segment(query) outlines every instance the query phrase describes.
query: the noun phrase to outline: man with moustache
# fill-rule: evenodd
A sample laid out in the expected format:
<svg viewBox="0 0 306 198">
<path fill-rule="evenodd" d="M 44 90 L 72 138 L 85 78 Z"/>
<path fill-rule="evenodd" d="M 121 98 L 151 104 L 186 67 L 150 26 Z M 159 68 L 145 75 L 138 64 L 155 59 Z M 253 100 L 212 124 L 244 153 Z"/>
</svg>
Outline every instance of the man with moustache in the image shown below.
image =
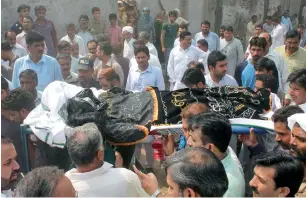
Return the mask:
<svg viewBox="0 0 306 198">
<path fill-rule="evenodd" d="M 291 130 L 292 134 L 291 143 L 290 141 L 291 147 L 290 152 L 291 156 L 295 157 L 296 158 L 300 161 L 301 161 L 304 167 L 304 175 L 302 183 L 298 191 L 295 195 L 295 197 L 305 197 L 306 195 L 306 113 L 301 113 L 303 114 L 296 114 L 288 118 L 288 124 Z"/>
<path fill-rule="evenodd" d="M 251 59 L 244 62 L 240 64 L 236 67 L 235 76 L 236 81 L 237 81 L 240 86 L 248 87 L 254 90 L 256 81 L 254 64 L 262 57 L 263 57 L 266 47 L 267 43 L 265 39 L 254 36 L 256 37 L 252 37 L 249 43 L 249 50 L 251 55 Z"/>
<path fill-rule="evenodd" d="M 299 105 L 301 109 L 302 108 L 305 113 L 306 111 L 306 69 L 301 69 L 295 71 L 289 75 L 287 82 L 289 82 L 289 94 L 294 105 Z"/>
<path fill-rule="evenodd" d="M 92 60 L 88 57 L 83 57 L 85 58 L 80 58 L 78 64 L 77 68 L 78 70 L 78 75 L 79 81 L 77 85 L 82 87 L 85 88 L 91 88 L 93 87 L 99 89 L 101 88 L 99 83 L 93 78 L 94 70 L 94 64 Z"/>
<path fill-rule="evenodd" d="M 20 167 L 16 160 L 17 154 L 14 146 L 12 140 L 6 137 L 2 136 L 1 137 L 1 197 L 12 197 L 12 189 L 13 185 L 18 182 L 17 181 L 19 170 Z"/>
</svg>

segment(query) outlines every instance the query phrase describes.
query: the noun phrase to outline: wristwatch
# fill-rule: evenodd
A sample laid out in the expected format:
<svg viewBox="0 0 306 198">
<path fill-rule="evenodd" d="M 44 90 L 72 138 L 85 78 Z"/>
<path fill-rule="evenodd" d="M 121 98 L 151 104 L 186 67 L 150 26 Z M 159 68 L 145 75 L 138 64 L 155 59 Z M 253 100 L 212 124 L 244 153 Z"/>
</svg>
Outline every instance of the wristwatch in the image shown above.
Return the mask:
<svg viewBox="0 0 306 198">
<path fill-rule="evenodd" d="M 158 189 L 153 193 L 155 194 L 151 195 L 152 198 L 156 198 L 161 192 L 160 189 Z"/>
</svg>

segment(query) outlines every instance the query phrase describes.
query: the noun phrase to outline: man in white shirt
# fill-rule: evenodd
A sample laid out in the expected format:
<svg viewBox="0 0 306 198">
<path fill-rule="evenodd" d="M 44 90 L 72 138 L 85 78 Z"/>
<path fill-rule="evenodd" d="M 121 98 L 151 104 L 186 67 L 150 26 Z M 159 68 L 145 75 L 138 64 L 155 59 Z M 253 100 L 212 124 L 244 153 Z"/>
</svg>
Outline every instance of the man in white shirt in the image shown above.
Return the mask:
<svg viewBox="0 0 306 198">
<path fill-rule="evenodd" d="M 17 154 L 14 146 L 12 140 L 6 137 L 2 136 L 1 137 L 1 197 L 12 197 L 12 193 L 11 189 L 14 184 L 17 183 L 17 179 L 20 167 L 16 160 Z"/>
<path fill-rule="evenodd" d="M 280 19 L 277 17 L 273 17 L 272 20 L 274 26 L 274 30 L 273 28 L 271 35 L 273 43 L 272 41 L 272 44 L 271 49 L 273 50 L 278 47 L 284 45 L 284 35 L 286 31 L 280 23 Z"/>
<path fill-rule="evenodd" d="M 78 44 L 79 48 L 79 54 L 83 56 L 87 55 L 86 54 L 86 45 L 85 45 L 83 40 L 81 36 L 76 35 L 76 28 L 74 24 L 73 23 L 69 23 L 71 24 L 66 25 L 66 31 L 67 35 L 60 39 L 62 40 L 59 41 L 66 41 L 72 44 L 74 42 L 76 42 Z"/>
<path fill-rule="evenodd" d="M 204 56 L 198 60 L 199 62 L 203 63 L 205 70 L 205 74 L 209 74 L 210 72 L 208 68 L 207 59 L 210 53 L 210 51 L 208 49 L 208 43 L 205 39 L 201 39 L 197 41 L 197 47 L 202 51 Z"/>
<path fill-rule="evenodd" d="M 150 53 L 149 62 L 149 64 L 157 67 L 161 69 L 161 64 L 157 56 L 154 55 Z M 129 66 L 130 70 L 132 68 L 137 68 L 138 66 L 138 64 L 134 55 L 130 60 Z M 137 48 L 141 46 L 145 46 L 144 43 L 144 41 L 140 40 L 135 40 L 133 43 L 133 47 L 135 51 L 135 48 Z"/>
<path fill-rule="evenodd" d="M 77 35 L 81 37 L 83 40 L 84 44 L 84 48 L 79 48 L 85 50 L 85 56 L 88 53 L 87 48 L 87 43 L 90 41 L 95 39 L 95 30 L 91 27 L 89 25 L 89 19 L 87 15 L 81 15 L 79 18 L 79 27 Z"/>
<path fill-rule="evenodd" d="M 243 47 L 240 40 L 234 38 L 233 33 L 234 30 L 232 26 L 226 26 L 225 29 L 224 34 L 224 38 L 220 41 L 221 51 L 222 52 L 227 56 L 227 74 L 231 76 L 233 76 L 235 75 L 235 71 L 237 64 L 243 61 L 244 57 Z"/>
<path fill-rule="evenodd" d="M 174 90 L 173 89 L 176 83 L 179 83 L 182 79 L 184 73 L 187 69 L 188 68 L 188 64 L 192 61 L 196 61 L 200 58 L 204 57 L 203 53 L 197 48 L 191 45 L 192 37 L 190 32 L 185 31 L 180 34 L 180 46 L 173 48 L 170 54 L 167 68 L 167 72 L 169 77 L 170 86 L 170 90 Z"/>
<path fill-rule="evenodd" d="M 233 86 L 238 86 L 238 85 L 235 79 L 231 76 L 227 74 L 226 75 L 227 69 L 227 57 L 220 51 L 214 51 L 209 54 L 207 63 L 208 62 L 210 73 L 205 76 L 206 83 L 208 87 L 219 87 L 228 85 Z"/>
<path fill-rule="evenodd" d="M 158 54 L 157 50 L 153 44 L 149 42 L 150 37 L 148 33 L 146 32 L 140 32 L 139 35 L 139 40 L 142 40 L 144 42 L 145 46 L 147 46 L 149 50 L 150 54 L 152 54 L 157 57 L 158 55 Z"/>
<path fill-rule="evenodd" d="M 7 31 L 9 32 L 6 32 L 4 36 L 5 40 L 7 40 L 11 46 L 12 48 L 13 53 L 17 56 L 20 57 L 22 57 L 28 54 L 27 50 L 23 47 L 20 45 L 16 43 L 16 36 L 15 32 L 11 31 Z"/>
<path fill-rule="evenodd" d="M 104 148 L 102 136 L 97 126 L 93 123 L 88 123 L 74 128 L 72 133 L 67 138 L 67 147 L 72 163 L 77 167 L 68 171 L 65 175 L 71 180 L 72 184 L 78 193 L 78 197 L 100 197 L 104 196 L 109 197 L 139 197 L 148 196 L 143 190 L 140 182 L 136 174 L 131 171 L 124 168 L 113 168 L 112 165 L 104 161 Z"/>
<path fill-rule="evenodd" d="M 129 59 L 129 60 L 134 56 L 134 52 L 133 43 L 135 40 L 133 37 L 133 33 L 134 33 L 133 27 L 129 26 L 125 26 L 122 30 L 122 35 L 124 39 L 123 58 L 124 57 Z"/>
<path fill-rule="evenodd" d="M 196 34 L 194 38 L 194 39 L 196 42 L 201 39 L 204 39 L 208 42 L 209 46 L 209 50 L 211 51 L 215 50 L 219 50 L 220 48 L 220 41 L 219 36 L 215 33 L 210 31 L 210 23 L 209 21 L 205 21 L 201 23 L 201 29 L 202 31 Z"/>
<path fill-rule="evenodd" d="M 288 82 L 290 83 L 289 87 L 289 92 L 288 92 L 290 96 L 292 101 L 295 105 L 299 105 L 301 109 L 305 112 L 306 112 L 306 73 L 306 69 L 300 69 L 291 73 L 288 78 Z"/>
<path fill-rule="evenodd" d="M 97 52 L 98 42 L 95 40 L 91 40 L 87 43 L 88 55 L 87 55 L 92 61 L 93 59 L 94 64 L 94 68 L 96 68 L 101 65 L 102 61 L 97 57 Z"/>
<path fill-rule="evenodd" d="M 161 90 L 165 90 L 165 86 L 163 77 L 161 69 L 153 65 L 150 65 L 149 62 L 150 55 L 146 46 L 142 46 L 135 48 L 135 56 L 138 66 L 139 67 L 131 67 L 129 73 L 126 86 L 126 90 L 131 91 L 139 91 L 137 92 L 145 91 L 147 86 L 158 87 L 160 91 Z"/>
<path fill-rule="evenodd" d="M 178 36 L 179 37 L 175 39 L 174 43 L 174 47 L 176 47 L 180 45 L 180 40 L 179 36 L 181 32 L 188 31 L 188 24 L 183 23 L 179 25 Z M 194 39 L 192 39 L 192 45 L 195 46 L 196 46 L 196 43 Z"/>
</svg>

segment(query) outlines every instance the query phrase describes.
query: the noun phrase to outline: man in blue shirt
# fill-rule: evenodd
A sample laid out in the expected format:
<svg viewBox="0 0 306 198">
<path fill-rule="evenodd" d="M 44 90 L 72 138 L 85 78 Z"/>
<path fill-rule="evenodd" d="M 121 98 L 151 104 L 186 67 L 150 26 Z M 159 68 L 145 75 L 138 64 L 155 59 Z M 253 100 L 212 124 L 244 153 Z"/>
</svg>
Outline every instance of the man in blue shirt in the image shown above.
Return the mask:
<svg viewBox="0 0 306 198">
<path fill-rule="evenodd" d="M 293 29 L 291 20 L 289 16 L 289 10 L 286 10 L 284 13 L 284 15 L 282 17 L 281 23 L 285 25 L 287 29 L 287 33 L 288 31 Z"/>
<path fill-rule="evenodd" d="M 34 70 L 37 74 L 38 79 L 38 83 L 37 90 L 42 91 L 52 82 L 57 80 L 62 81 L 63 79 L 60 67 L 56 59 L 47 55 L 43 54 L 44 50 L 44 37 L 39 33 L 34 31 L 27 34 L 26 38 L 27 48 L 28 46 L 29 55 L 23 57 L 16 60 L 14 67 L 13 75 L 12 79 L 13 89 L 20 87 L 20 83 L 19 76 L 23 70 L 30 69 Z"/>
<path fill-rule="evenodd" d="M 220 41 L 219 36 L 215 33 L 211 31 L 210 30 L 210 23 L 209 21 L 205 21 L 201 23 L 201 32 L 197 33 L 194 38 L 194 39 L 197 43 L 200 39 L 205 39 L 208 43 L 208 47 L 210 51 L 219 50 L 220 50 Z"/>
<path fill-rule="evenodd" d="M 255 86 L 256 79 L 255 72 L 254 64 L 261 58 L 264 56 L 265 51 L 267 44 L 266 40 L 263 38 L 258 37 L 256 36 L 257 37 L 252 37 L 252 38 L 249 43 L 249 50 L 251 55 L 251 59 L 247 60 L 245 68 L 242 71 L 241 77 L 242 85 L 242 86 L 247 87 L 248 87 L 254 90 Z"/>
</svg>

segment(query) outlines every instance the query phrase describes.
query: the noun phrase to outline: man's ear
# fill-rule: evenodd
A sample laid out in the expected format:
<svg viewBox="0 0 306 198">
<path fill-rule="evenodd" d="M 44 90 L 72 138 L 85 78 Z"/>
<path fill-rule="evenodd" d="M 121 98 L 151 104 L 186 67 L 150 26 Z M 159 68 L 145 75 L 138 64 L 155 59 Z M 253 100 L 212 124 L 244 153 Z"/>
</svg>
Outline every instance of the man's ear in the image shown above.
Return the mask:
<svg viewBox="0 0 306 198">
<path fill-rule="evenodd" d="M 197 194 L 193 189 L 189 188 L 185 188 L 183 191 L 183 196 L 186 197 L 196 197 L 196 193 Z"/>
<path fill-rule="evenodd" d="M 280 187 L 279 189 L 280 191 L 278 195 L 278 197 L 288 197 L 286 196 L 290 193 L 290 189 L 287 187 Z"/>
<path fill-rule="evenodd" d="M 96 156 L 99 161 L 104 161 L 104 150 L 100 149 L 97 153 L 97 155 Z"/>
</svg>

